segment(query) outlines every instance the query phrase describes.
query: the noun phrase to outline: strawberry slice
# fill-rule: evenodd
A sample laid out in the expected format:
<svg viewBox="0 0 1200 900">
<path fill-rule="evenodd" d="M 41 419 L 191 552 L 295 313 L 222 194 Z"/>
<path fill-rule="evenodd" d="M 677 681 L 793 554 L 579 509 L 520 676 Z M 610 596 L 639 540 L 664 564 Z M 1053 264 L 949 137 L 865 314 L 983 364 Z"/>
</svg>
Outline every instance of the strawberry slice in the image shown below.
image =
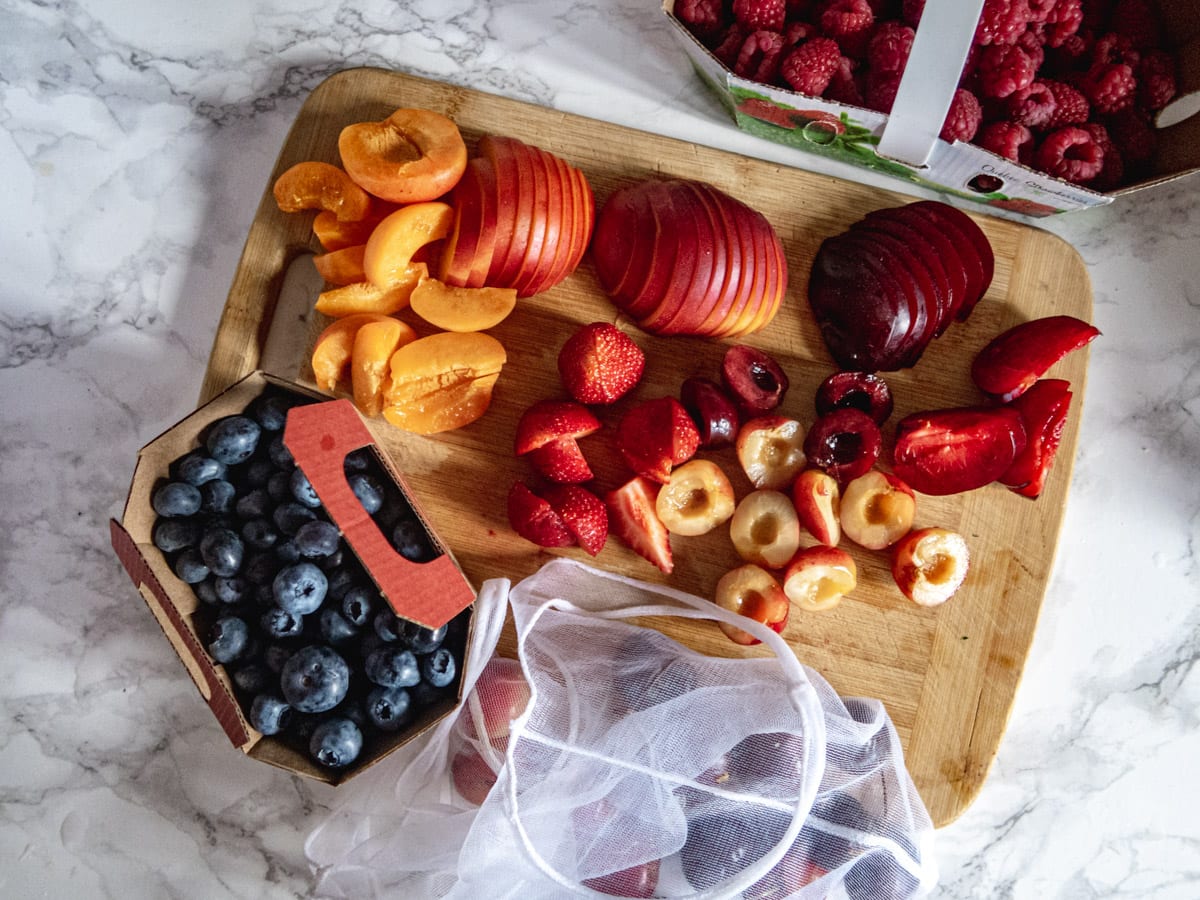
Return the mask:
<svg viewBox="0 0 1200 900">
<path fill-rule="evenodd" d="M 640 555 L 668 574 L 673 571 L 673 560 L 668 531 L 658 517 L 655 508 L 658 486 L 645 477 L 637 476 L 621 487 L 608 493 L 605 499 L 608 512 L 610 531 L 615 534 Z"/>
<path fill-rule="evenodd" d="M 681 403 L 673 397 L 667 396 L 646 401 L 629 410 L 620 421 L 617 432 L 617 446 L 627 465 L 637 474 L 663 484 L 669 481 L 672 468 L 690 459 L 697 451 L 700 441 L 699 433 L 694 422 Z"/>
<path fill-rule="evenodd" d="M 536 495 L 523 482 L 517 481 L 510 490 L 507 503 L 507 511 L 510 524 L 520 536 L 539 546 L 547 548 L 573 546 L 577 539 L 548 501 Z"/>
<path fill-rule="evenodd" d="M 1027 437 L 1026 447 L 998 480 L 1019 494 L 1031 498 L 1039 496 L 1059 445 L 1072 397 L 1069 382 L 1061 379 L 1041 379 L 1014 401 L 1013 406 L 1021 415 Z"/>
<path fill-rule="evenodd" d="M 553 440 L 529 452 L 528 458 L 536 470 L 550 481 L 562 484 L 579 484 L 593 479 L 593 473 L 576 440 L 570 436 Z"/>
<path fill-rule="evenodd" d="M 1006 472 L 1026 446 L 1026 436 L 1020 411 L 1011 407 L 962 407 L 915 413 L 898 422 L 893 457 L 893 471 L 915 490 L 928 495 L 946 495 L 972 490 L 996 481 Z"/>
<path fill-rule="evenodd" d="M 611 404 L 630 391 L 641 381 L 645 366 L 645 354 L 629 336 L 610 323 L 596 322 L 582 326 L 563 344 L 557 360 L 558 368 L 564 386 L 574 399 L 584 404 Z"/>
<path fill-rule="evenodd" d="M 1054 315 L 1026 321 L 1011 328 L 997 336 L 979 352 L 973 363 L 971 373 L 976 385 L 988 395 L 1003 402 L 1014 400 L 1030 387 L 1053 365 L 1069 353 L 1088 344 L 1102 333 L 1094 326 L 1069 315 Z"/>
<path fill-rule="evenodd" d="M 591 411 L 581 404 L 573 401 L 543 400 L 534 403 L 522 415 L 518 423 L 514 448 L 516 456 L 524 455 L 553 441 L 566 438 L 573 440 L 588 436 L 600 429 L 601 423 Z"/>
<path fill-rule="evenodd" d="M 545 498 L 558 514 L 581 548 L 591 556 L 596 556 L 606 543 L 609 528 L 607 507 L 603 500 L 587 489 L 576 485 L 558 485 L 544 491 Z"/>
</svg>

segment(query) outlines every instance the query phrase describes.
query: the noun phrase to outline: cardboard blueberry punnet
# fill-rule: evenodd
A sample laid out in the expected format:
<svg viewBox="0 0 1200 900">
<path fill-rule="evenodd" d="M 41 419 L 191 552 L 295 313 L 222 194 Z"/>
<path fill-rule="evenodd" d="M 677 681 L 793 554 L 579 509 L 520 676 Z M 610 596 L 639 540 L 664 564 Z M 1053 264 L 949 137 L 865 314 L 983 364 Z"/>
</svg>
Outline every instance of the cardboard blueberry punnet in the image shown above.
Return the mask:
<svg viewBox="0 0 1200 900">
<path fill-rule="evenodd" d="M 732 73 L 674 16 L 675 0 L 662 0 L 662 10 L 701 80 L 716 94 L 741 130 L 769 141 L 855 165 L 969 203 L 971 211 L 1036 218 L 1106 205 L 1123 196 L 1200 172 L 1200 2 L 1196 0 L 1160 0 L 1168 38 L 1179 64 L 1177 97 L 1157 115 L 1159 139 L 1150 177 L 1107 193 L 1090 190 L 1021 165 L 967 142 L 948 142 L 937 137 L 957 84 L 983 0 L 928 0 L 891 115 L 757 83 Z"/>
<path fill-rule="evenodd" d="M 236 697 L 230 675 L 208 652 L 198 626 L 204 610 L 192 587 L 179 579 L 151 538 L 156 516 L 150 502 L 155 485 L 167 477 L 170 464 L 197 446 L 207 426 L 225 416 L 241 413 L 268 387 L 287 392 L 301 402 L 290 411 L 283 441 L 318 494 L 328 514 L 397 616 L 436 629 L 472 605 L 476 594 L 450 552 L 434 532 L 414 495 L 387 455 L 378 448 L 362 418 L 348 400 L 334 400 L 258 370 L 247 375 L 141 448 L 121 520 L 110 521 L 111 542 L 116 554 L 232 744 L 251 757 L 289 771 L 332 784 L 341 784 L 432 727 L 461 703 L 461 669 L 457 693 L 420 710 L 408 727 L 364 748 L 363 756 L 345 770 L 327 770 L 289 743 L 260 734 L 249 723 Z M 424 527 L 438 555 L 427 563 L 412 563 L 396 551 L 354 495 L 344 475 L 343 462 L 347 453 L 368 446 Z"/>
</svg>

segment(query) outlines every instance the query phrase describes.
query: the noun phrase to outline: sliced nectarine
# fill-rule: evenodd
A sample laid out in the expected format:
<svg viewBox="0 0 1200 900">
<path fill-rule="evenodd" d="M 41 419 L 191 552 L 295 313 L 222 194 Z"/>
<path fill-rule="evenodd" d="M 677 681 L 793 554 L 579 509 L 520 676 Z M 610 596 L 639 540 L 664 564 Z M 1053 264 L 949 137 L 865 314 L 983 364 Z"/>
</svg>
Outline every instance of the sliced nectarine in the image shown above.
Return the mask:
<svg viewBox="0 0 1200 900">
<path fill-rule="evenodd" d="M 425 280 L 413 290 L 410 300 L 412 310 L 424 320 L 441 329 L 452 332 L 469 332 L 484 331 L 497 325 L 509 315 L 516 306 L 517 292 L 514 288 L 482 287 L 476 288 L 451 286 L 432 278 Z"/>
<path fill-rule="evenodd" d="M 379 287 L 369 282 L 361 281 L 336 287 L 319 294 L 315 306 L 317 311 L 336 318 L 363 313 L 390 315 L 408 307 L 413 290 L 429 275 L 426 263 L 412 263 L 401 279 L 386 287 Z"/>
<path fill-rule="evenodd" d="M 360 244 L 313 256 L 313 262 L 318 272 L 327 284 L 342 286 L 366 280 L 363 268 L 363 258 L 366 244 Z"/>
<path fill-rule="evenodd" d="M 355 335 L 364 324 L 385 320 L 387 316 L 367 313 L 341 318 L 327 326 L 317 338 L 311 359 L 315 382 L 320 389 L 333 392 L 341 383 L 348 383 Z"/>
<path fill-rule="evenodd" d="M 452 189 L 462 175 L 467 163 L 467 149 L 457 125 L 447 117 L 431 110 L 402 108 L 395 111 L 383 121 L 355 123 L 347 126 L 339 133 L 338 146 L 343 166 L 355 182 L 375 196 L 398 203 L 411 203 L 432 200 L 442 196 Z"/>
<path fill-rule="evenodd" d="M 383 416 L 399 428 L 423 434 L 428 434 L 454 429 L 470 423 L 482 416 L 490 404 L 493 387 L 507 358 L 504 348 L 495 338 L 479 332 L 467 333 L 441 332 L 401 346 L 391 357 L 391 377 L 384 389 Z"/>
<path fill-rule="evenodd" d="M 351 380 L 354 403 L 365 416 L 378 416 L 383 409 L 383 384 L 389 373 L 389 366 L 392 355 L 401 346 L 417 339 L 417 335 L 410 326 L 398 319 L 386 317 L 381 320 L 362 324 L 355 334 L 351 360 Z"/>
<path fill-rule="evenodd" d="M 446 238 L 450 233 L 454 219 L 454 209 L 447 204 L 438 202 L 424 202 L 402 207 L 383 219 L 372 232 L 366 243 L 364 255 L 364 269 L 368 281 L 380 287 L 387 287 L 403 280 L 417 251 L 429 243 Z"/>
<path fill-rule="evenodd" d="M 332 164 L 318 161 L 306 161 L 294 165 L 279 176 L 272 188 L 279 210 L 288 213 L 311 209 L 327 211 L 343 222 L 361 220 L 367 215 L 371 205 L 371 197 L 344 170 Z"/>
</svg>

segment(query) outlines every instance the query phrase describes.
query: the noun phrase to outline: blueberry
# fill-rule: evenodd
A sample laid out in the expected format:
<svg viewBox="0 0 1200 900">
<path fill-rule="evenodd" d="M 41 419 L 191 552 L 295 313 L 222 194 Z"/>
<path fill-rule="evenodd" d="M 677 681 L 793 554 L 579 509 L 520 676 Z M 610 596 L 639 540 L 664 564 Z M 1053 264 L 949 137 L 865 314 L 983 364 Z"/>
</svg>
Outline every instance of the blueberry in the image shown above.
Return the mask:
<svg viewBox="0 0 1200 900">
<path fill-rule="evenodd" d="M 204 581 L 210 575 L 210 569 L 204 562 L 197 548 L 190 547 L 183 550 L 176 559 L 174 566 L 174 571 L 177 576 L 186 583 L 194 585 Z"/>
<path fill-rule="evenodd" d="M 292 499 L 290 486 L 291 470 L 276 470 L 268 480 L 266 486 L 269 497 L 277 503 Z"/>
<path fill-rule="evenodd" d="M 286 535 L 293 535 L 307 522 L 316 520 L 316 514 L 313 509 L 296 502 L 283 502 L 274 510 L 272 518 L 277 528 Z"/>
<path fill-rule="evenodd" d="M 328 583 L 324 572 L 312 563 L 306 562 L 298 562 L 282 568 L 273 581 L 273 589 L 276 603 L 280 608 L 297 615 L 307 615 L 320 607 L 326 595 Z"/>
<path fill-rule="evenodd" d="M 359 585 L 359 579 L 356 573 L 348 567 L 327 570 L 329 586 L 328 591 L 328 596 L 335 601 L 342 601 L 346 594 L 353 588 Z"/>
<path fill-rule="evenodd" d="M 416 656 L 410 651 L 394 645 L 386 645 L 368 654 L 364 663 L 364 671 L 368 679 L 376 685 L 389 688 L 410 687 L 417 684 L 422 678 Z"/>
<path fill-rule="evenodd" d="M 369 515 L 375 515 L 383 505 L 385 494 L 384 488 L 378 479 L 368 473 L 357 472 L 349 475 L 348 482 L 353 492 Z"/>
<path fill-rule="evenodd" d="M 280 682 L 284 697 L 292 707 L 301 712 L 315 713 L 330 710 L 343 700 L 349 688 L 350 672 L 346 661 L 330 647 L 321 645 L 309 645 L 298 650 L 285 663 L 280 674 Z"/>
<path fill-rule="evenodd" d="M 195 486 L 182 481 L 168 481 L 153 492 L 151 506 L 158 515 L 168 517 L 183 517 L 193 515 L 200 511 L 202 499 L 199 489 Z"/>
<path fill-rule="evenodd" d="M 271 671 L 277 674 L 281 671 L 284 664 L 294 651 L 294 649 L 282 644 L 273 643 L 267 645 L 263 652 L 263 658 L 264 662 Z"/>
<path fill-rule="evenodd" d="M 285 445 L 281 434 L 276 434 L 270 441 L 268 445 L 268 456 L 271 461 L 277 468 L 290 470 L 294 465 L 294 459 L 290 451 Z"/>
<path fill-rule="evenodd" d="M 302 556 L 309 558 L 326 557 L 337 551 L 340 541 L 340 533 L 337 527 L 330 522 L 322 519 L 315 519 L 304 524 L 295 532 L 295 539 L 297 548 Z"/>
<path fill-rule="evenodd" d="M 335 645 L 346 644 L 358 636 L 358 628 L 346 620 L 337 610 L 328 607 L 321 610 L 319 618 L 320 635 L 329 643 Z"/>
<path fill-rule="evenodd" d="M 319 724 L 313 732 L 309 744 L 310 753 L 317 762 L 329 768 L 343 768 L 355 761 L 361 752 L 363 739 L 361 730 L 351 719 L 344 717 L 334 717 Z"/>
<path fill-rule="evenodd" d="M 442 647 L 421 659 L 420 672 L 422 679 L 435 688 L 447 687 L 454 682 L 457 672 L 456 660 L 448 648 Z"/>
<path fill-rule="evenodd" d="M 223 479 L 215 479 L 200 485 L 201 501 L 201 511 L 213 514 L 225 514 L 234 512 L 237 491 L 232 483 Z"/>
<path fill-rule="evenodd" d="M 213 659 L 222 664 L 226 664 L 235 660 L 246 650 L 250 643 L 250 634 L 249 627 L 243 619 L 233 616 L 223 616 L 215 621 L 210 631 L 208 650 Z"/>
<path fill-rule="evenodd" d="M 445 638 L 447 631 L 447 625 L 432 630 L 413 622 L 403 621 L 402 626 L 401 638 L 408 648 L 418 655 L 431 654 L 441 646 Z"/>
<path fill-rule="evenodd" d="M 252 414 L 261 427 L 266 431 L 275 432 L 281 431 L 286 423 L 287 414 L 292 404 L 290 399 L 274 393 L 264 393 L 253 402 L 251 409 Z"/>
<path fill-rule="evenodd" d="M 209 605 L 220 605 L 221 601 L 217 594 L 215 586 L 215 578 L 210 575 L 200 582 L 193 585 L 193 589 L 199 599 L 203 602 Z"/>
<path fill-rule="evenodd" d="M 264 735 L 273 735 L 279 733 L 287 728 L 291 715 L 290 707 L 280 698 L 270 694 L 262 693 L 254 697 L 250 708 L 249 719 L 251 726 Z"/>
<path fill-rule="evenodd" d="M 273 507 L 275 505 L 265 487 L 255 487 L 237 499 L 234 510 L 238 517 L 251 520 L 266 517 Z"/>
<path fill-rule="evenodd" d="M 341 569 L 346 564 L 347 554 L 344 545 L 339 542 L 338 547 L 331 553 L 326 556 L 320 558 L 316 561 L 326 573 L 330 575 L 337 570 Z"/>
<path fill-rule="evenodd" d="M 226 465 L 235 465 L 250 459 L 256 449 L 261 432 L 260 426 L 251 419 L 240 415 L 225 417 L 215 423 L 209 432 L 206 441 L 206 447 L 213 458 Z"/>
<path fill-rule="evenodd" d="M 254 586 L 270 585 L 282 564 L 273 553 L 265 551 L 258 551 L 245 556 L 241 573 Z M 271 602 L 275 602 L 272 595 Z"/>
<path fill-rule="evenodd" d="M 376 633 L 381 639 L 387 642 L 399 641 L 403 635 L 405 621 L 396 616 L 389 607 L 381 610 L 374 616 L 373 626 Z"/>
<path fill-rule="evenodd" d="M 371 452 L 366 446 L 355 450 L 346 455 L 343 465 L 344 472 L 348 474 L 356 472 L 362 472 L 367 470 L 374 462 Z"/>
<path fill-rule="evenodd" d="M 361 586 L 355 586 L 346 591 L 342 599 L 342 615 L 351 623 L 357 626 L 364 626 L 370 619 L 375 607 L 375 594 L 370 590 Z"/>
<path fill-rule="evenodd" d="M 201 557 L 204 562 L 216 576 L 231 576 L 239 572 L 244 556 L 244 545 L 239 535 L 230 529 L 218 526 L 207 528 L 201 539 L 199 548 Z"/>
<path fill-rule="evenodd" d="M 212 480 L 224 478 L 226 471 L 226 465 L 200 451 L 194 451 L 183 458 L 179 463 L 177 469 L 177 475 L 179 479 L 187 483 L 198 487 Z"/>
<path fill-rule="evenodd" d="M 201 532 L 201 525 L 197 520 L 190 518 L 159 518 L 153 527 L 152 534 L 152 539 L 156 547 L 165 553 L 173 553 L 186 547 L 193 546 L 198 542 Z"/>
<path fill-rule="evenodd" d="M 251 594 L 251 582 L 243 576 L 237 575 L 233 576 L 219 576 L 215 578 L 214 587 L 217 598 L 221 603 L 229 605 L 241 603 L 247 600 Z"/>
<path fill-rule="evenodd" d="M 403 688 L 388 688 L 377 686 L 368 693 L 366 701 L 367 715 L 376 727 L 384 731 L 395 731 L 407 724 L 411 717 L 411 701 L 409 693 Z"/>
<path fill-rule="evenodd" d="M 275 545 L 280 536 L 279 532 L 272 523 L 263 518 L 254 518 L 244 523 L 241 530 L 242 537 L 246 544 L 256 549 L 264 550 L 269 549 Z"/>
<path fill-rule="evenodd" d="M 277 682 L 275 675 L 264 663 L 254 662 L 238 667 L 233 673 L 232 678 L 237 687 L 246 694 L 253 696 L 268 690 Z"/>
<path fill-rule="evenodd" d="M 262 615 L 260 619 L 261 628 L 268 636 L 276 638 L 294 637 L 300 634 L 303 628 L 303 617 L 284 610 L 277 606 L 270 606 Z"/>
<path fill-rule="evenodd" d="M 392 532 L 392 542 L 397 551 L 407 560 L 418 563 L 430 561 L 437 555 L 421 523 L 416 518 L 406 518 L 398 522 Z"/>
<path fill-rule="evenodd" d="M 264 491 L 269 480 L 277 469 L 268 459 L 252 459 L 246 466 L 242 478 L 243 484 L 255 490 L 263 489 Z"/>
<path fill-rule="evenodd" d="M 301 469 L 297 467 L 292 472 L 290 478 L 290 493 L 297 502 L 311 509 L 315 509 L 321 505 L 321 501 L 310 481 Z"/>
<path fill-rule="evenodd" d="M 293 539 L 289 538 L 278 543 L 274 546 L 274 552 L 277 559 L 284 564 L 292 564 L 298 562 L 301 557 L 298 549 Z"/>
</svg>

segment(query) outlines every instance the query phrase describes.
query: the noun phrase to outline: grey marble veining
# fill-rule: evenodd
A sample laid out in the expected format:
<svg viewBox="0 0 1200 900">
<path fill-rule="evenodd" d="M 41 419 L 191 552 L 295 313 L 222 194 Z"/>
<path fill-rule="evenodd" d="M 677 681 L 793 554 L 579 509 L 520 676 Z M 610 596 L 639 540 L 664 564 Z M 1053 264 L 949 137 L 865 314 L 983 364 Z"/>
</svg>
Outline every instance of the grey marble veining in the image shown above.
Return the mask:
<svg viewBox="0 0 1200 900">
<path fill-rule="evenodd" d="M 243 758 L 229 746 L 110 552 L 106 522 L 120 512 L 137 448 L 192 408 L 229 283 L 267 175 L 302 99 L 329 74 L 352 65 L 382 66 L 781 162 L 788 154 L 738 134 L 695 78 L 652 0 L 602 0 L 589 6 L 534 0 L 288 4 L 274 0 L 196 4 L 109 0 L 88 3 L 0 0 L 0 442 L 0 893 L 7 897 L 291 897 L 312 891 L 302 840 L 331 799 L 331 791 Z M 979 800 L 939 835 L 940 898 L 1190 899 L 1200 895 L 1200 728 L 1200 611 L 1200 177 L 1045 224 L 1077 248 L 1088 266 L 1102 339 L 1093 345 L 1074 480 L 1054 574 L 1010 726 Z M 806 157 L 805 164 L 839 176 L 851 170 Z"/>
</svg>

